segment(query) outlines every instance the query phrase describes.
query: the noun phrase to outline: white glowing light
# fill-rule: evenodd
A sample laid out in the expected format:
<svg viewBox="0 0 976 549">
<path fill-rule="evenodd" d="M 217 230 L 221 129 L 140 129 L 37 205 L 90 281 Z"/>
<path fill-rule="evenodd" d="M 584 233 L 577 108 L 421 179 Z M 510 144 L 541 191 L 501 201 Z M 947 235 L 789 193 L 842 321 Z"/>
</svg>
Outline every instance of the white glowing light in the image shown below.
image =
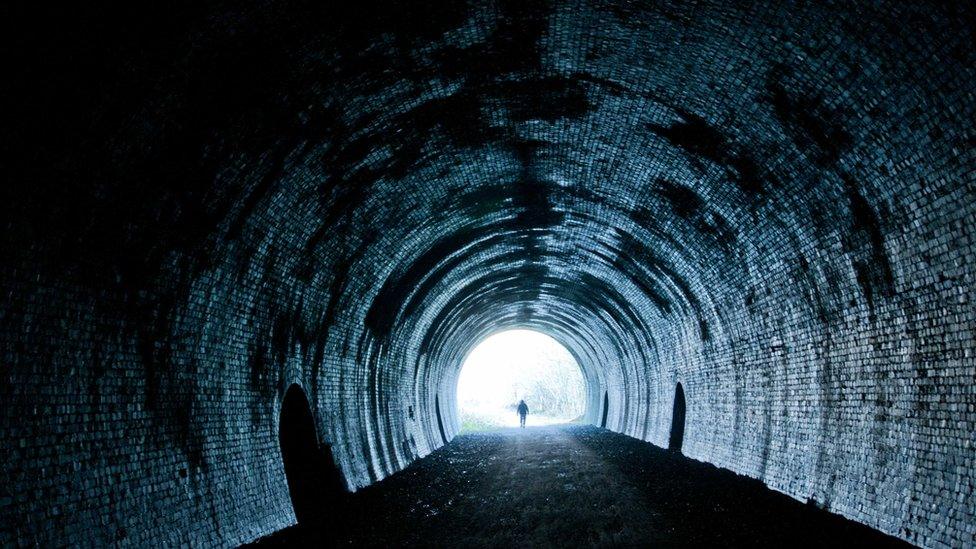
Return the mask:
<svg viewBox="0 0 976 549">
<path fill-rule="evenodd" d="M 462 366 L 457 388 L 457 400 L 462 422 L 461 431 L 472 431 L 495 427 L 516 427 L 520 423 L 515 409 L 520 399 L 525 399 L 530 411 L 527 422 L 529 426 L 573 421 L 583 414 L 585 403 L 585 386 L 581 371 L 573 356 L 552 337 L 530 330 L 508 330 L 488 337 L 473 349 Z"/>
</svg>

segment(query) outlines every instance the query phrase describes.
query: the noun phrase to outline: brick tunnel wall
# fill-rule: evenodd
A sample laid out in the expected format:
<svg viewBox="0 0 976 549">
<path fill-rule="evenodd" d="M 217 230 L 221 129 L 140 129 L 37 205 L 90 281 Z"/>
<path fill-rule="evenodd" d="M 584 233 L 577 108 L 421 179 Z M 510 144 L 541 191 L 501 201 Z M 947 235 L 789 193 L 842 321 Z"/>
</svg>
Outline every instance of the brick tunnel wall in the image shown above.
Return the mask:
<svg viewBox="0 0 976 549">
<path fill-rule="evenodd" d="M 14 13 L 12 76 L 0 88 L 12 107 L 2 138 L 6 185 L 2 187 L 0 350 L 2 361 L 0 543 L 235 545 L 294 523 L 278 447 L 277 424 L 282 394 L 294 382 L 308 393 L 321 440 L 330 445 L 350 489 L 369 485 L 434 450 L 458 431 L 453 392 L 460 362 L 473 343 L 501 327 L 528 327 L 551 333 L 577 357 L 588 384 L 587 420 L 599 424 L 606 392 L 609 428 L 665 446 L 676 382 L 683 383 L 688 407 L 683 453 L 762 480 L 772 487 L 926 547 L 974 544 L 974 232 L 976 184 L 973 18 L 969 8 L 913 7 L 892 2 L 737 9 L 719 3 L 653 4 L 554 2 L 353 9 L 269 2 L 234 11 L 200 4 L 145 12 Z"/>
</svg>

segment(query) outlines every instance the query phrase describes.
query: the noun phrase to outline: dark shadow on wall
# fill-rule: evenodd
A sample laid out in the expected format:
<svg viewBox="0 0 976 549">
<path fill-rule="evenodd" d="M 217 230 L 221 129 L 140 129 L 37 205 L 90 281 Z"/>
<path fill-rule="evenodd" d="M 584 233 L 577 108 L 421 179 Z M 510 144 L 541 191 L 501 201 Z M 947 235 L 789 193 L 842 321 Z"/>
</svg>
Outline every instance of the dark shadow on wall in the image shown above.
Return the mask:
<svg viewBox="0 0 976 549">
<path fill-rule="evenodd" d="M 298 385 L 291 385 L 283 398 L 279 427 L 279 439 L 285 473 L 294 510 L 299 524 L 315 523 L 326 526 L 332 517 L 336 517 L 341 509 L 341 504 L 347 493 L 346 485 L 340 471 L 336 467 L 330 447 L 319 443 L 314 421 L 306 395 Z"/>
<path fill-rule="evenodd" d="M 681 454 L 685 425 L 686 405 L 684 392 L 680 381 L 676 386 L 673 408 L 672 423 L 669 441 L 668 449 Z"/>
<path fill-rule="evenodd" d="M 442 440 L 445 445 L 449 442 L 447 438 L 445 429 L 444 429 L 441 411 L 439 404 L 439 396 L 435 396 L 435 411 L 439 430 Z"/>
<path fill-rule="evenodd" d="M 608 398 L 608 392 L 605 391 L 603 404 L 603 408 L 602 417 L 600 425 L 601 428 L 606 428 L 608 416 L 609 401 Z"/>
</svg>

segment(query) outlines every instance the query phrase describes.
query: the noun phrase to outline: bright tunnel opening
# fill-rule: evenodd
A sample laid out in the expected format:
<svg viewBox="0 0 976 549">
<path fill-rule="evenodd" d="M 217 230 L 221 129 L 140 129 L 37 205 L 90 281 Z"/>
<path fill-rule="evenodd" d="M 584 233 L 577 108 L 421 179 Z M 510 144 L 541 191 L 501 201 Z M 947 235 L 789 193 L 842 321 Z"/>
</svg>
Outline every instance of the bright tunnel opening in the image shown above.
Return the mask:
<svg viewBox="0 0 976 549">
<path fill-rule="evenodd" d="M 526 426 L 534 426 L 573 422 L 581 418 L 585 410 L 586 388 L 580 367 L 570 352 L 552 337 L 536 331 L 520 329 L 504 331 L 491 335 L 480 343 L 469 353 L 462 366 L 457 385 L 457 398 L 461 433 L 519 426 L 518 404 L 523 399 L 528 407 Z"/>
</svg>

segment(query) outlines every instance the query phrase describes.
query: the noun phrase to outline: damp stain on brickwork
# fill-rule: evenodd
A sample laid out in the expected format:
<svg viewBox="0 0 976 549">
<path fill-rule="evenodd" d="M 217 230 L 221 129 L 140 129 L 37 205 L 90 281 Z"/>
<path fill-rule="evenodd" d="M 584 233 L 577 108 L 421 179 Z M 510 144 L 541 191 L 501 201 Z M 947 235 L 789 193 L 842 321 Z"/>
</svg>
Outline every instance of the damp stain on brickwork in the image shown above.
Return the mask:
<svg viewBox="0 0 976 549">
<path fill-rule="evenodd" d="M 776 65 L 769 73 L 766 86 L 768 94 L 766 98 L 786 133 L 800 150 L 820 166 L 829 167 L 838 161 L 843 153 L 852 145 L 852 136 L 845 127 L 845 120 L 848 116 L 842 109 L 828 105 L 826 98 L 820 95 L 806 94 L 797 91 L 809 86 L 805 81 L 799 79 L 799 71 L 787 65 Z"/>
<path fill-rule="evenodd" d="M 678 110 L 679 120 L 667 126 L 648 124 L 648 129 L 687 153 L 690 162 L 701 172 L 706 168 L 705 161 L 721 166 L 734 180 L 742 191 L 752 196 L 760 196 L 768 190 L 756 162 L 736 145 L 732 140 L 704 118 L 694 113 Z"/>
</svg>

